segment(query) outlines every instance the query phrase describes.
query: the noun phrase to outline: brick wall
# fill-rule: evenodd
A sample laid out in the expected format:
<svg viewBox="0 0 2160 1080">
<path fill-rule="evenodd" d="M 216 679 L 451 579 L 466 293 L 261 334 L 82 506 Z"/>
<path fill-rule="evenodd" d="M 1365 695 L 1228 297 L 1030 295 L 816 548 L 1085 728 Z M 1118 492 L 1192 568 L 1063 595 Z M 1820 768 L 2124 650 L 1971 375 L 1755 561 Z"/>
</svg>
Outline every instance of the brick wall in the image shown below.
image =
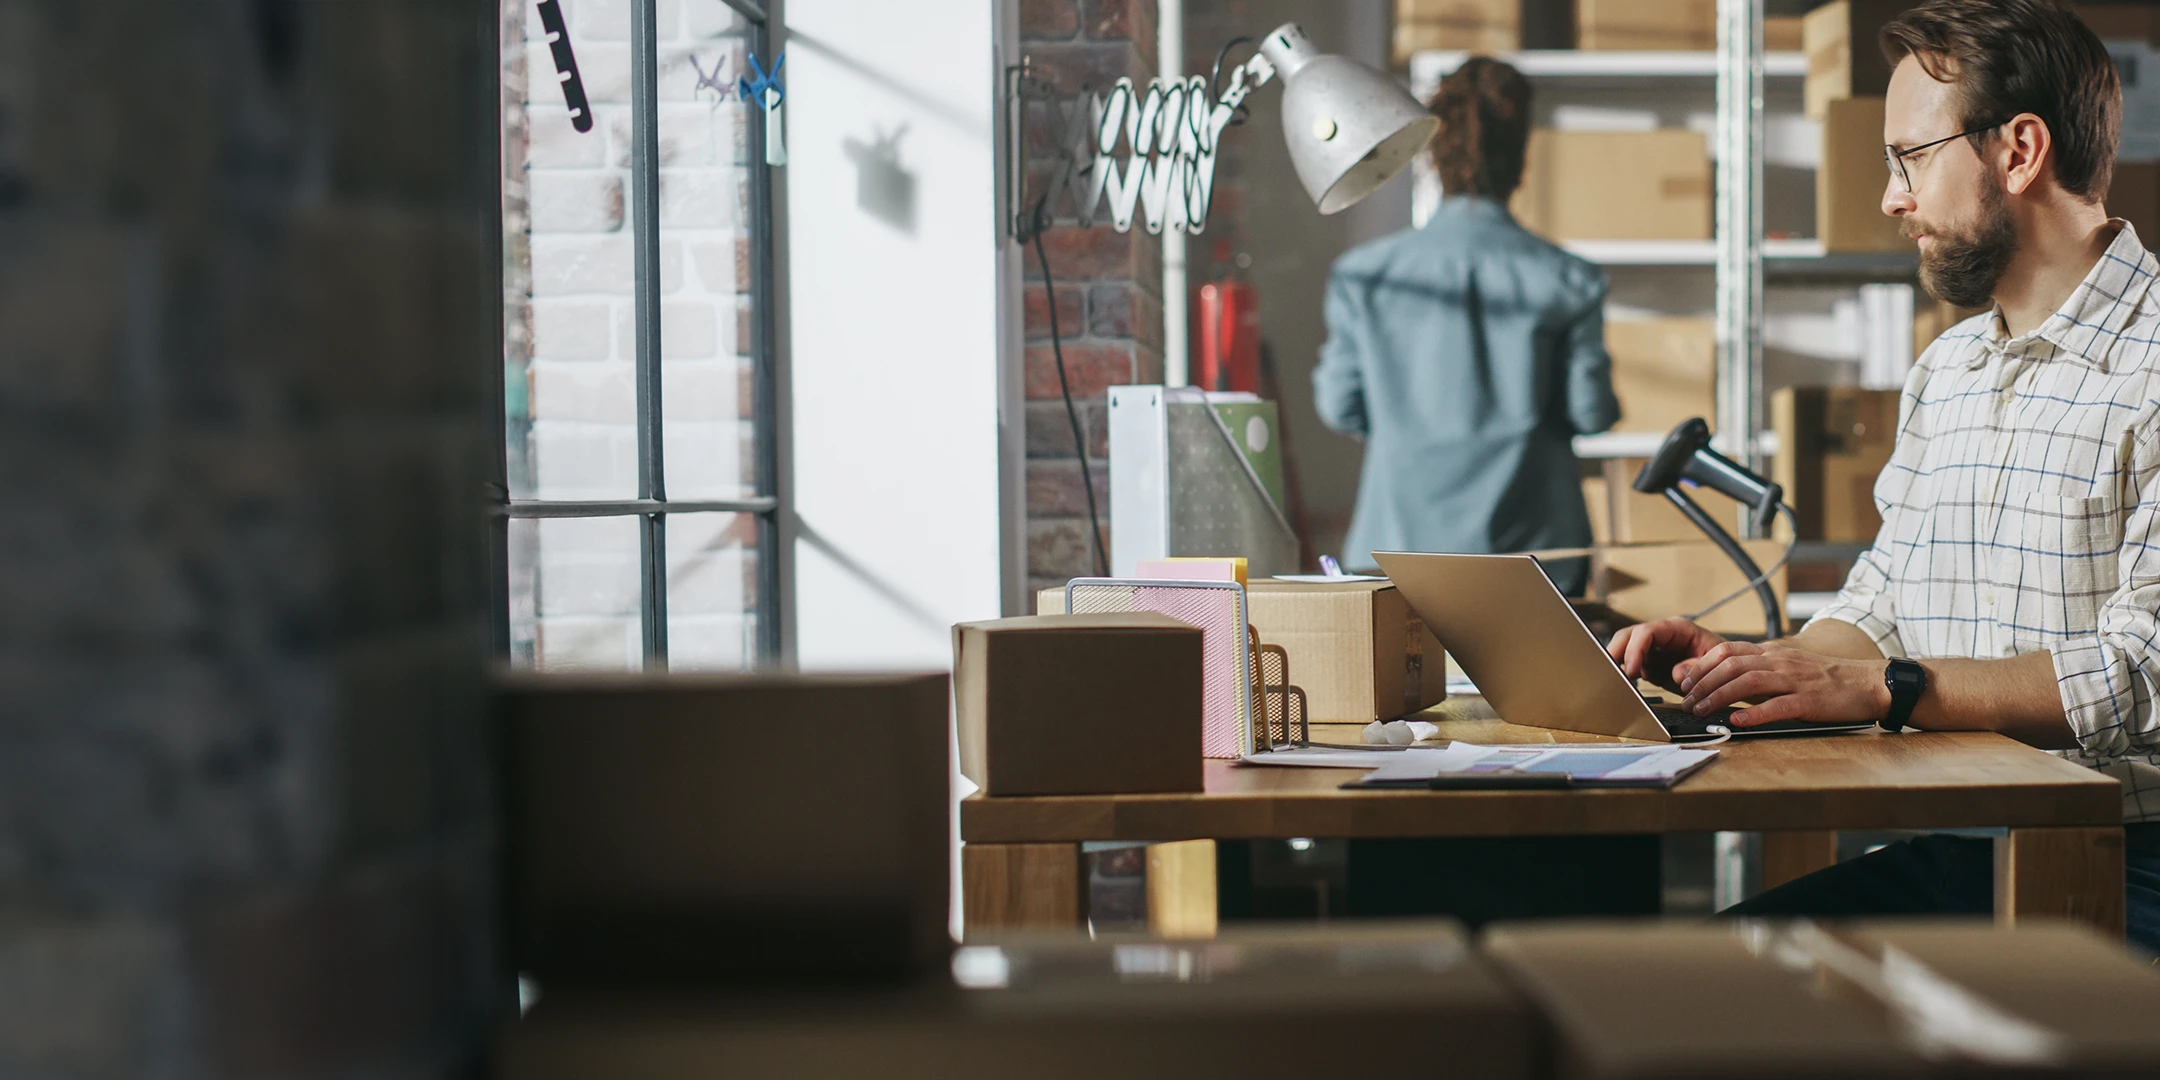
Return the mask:
<svg viewBox="0 0 2160 1080">
<path fill-rule="evenodd" d="M 630 214 L 630 9 L 628 0 L 560 0 L 596 120 L 590 132 L 576 132 L 563 101 L 534 2 L 501 0 L 505 18 L 505 162 L 512 480 L 515 497 L 571 500 L 632 498 L 637 486 Z M 656 7 L 660 54 L 659 100 L 664 458 L 669 498 L 735 498 L 754 489 L 751 443 L 746 106 L 701 84 L 701 73 L 724 87 L 745 73 L 741 21 L 719 0 L 660 0 Z M 519 661 L 554 670 L 635 668 L 640 658 L 638 543 L 630 518 L 523 521 L 513 526 L 513 651 Z M 670 656 L 676 668 L 740 667 L 754 654 L 754 520 L 733 514 L 671 516 L 668 527 Z"/>
<path fill-rule="evenodd" d="M 1057 296 L 1057 313 L 1069 381 L 1087 441 L 1086 460 L 1096 482 L 1096 500 L 1109 550 L 1106 386 L 1162 381 L 1162 342 L 1160 240 L 1139 227 L 1122 235 L 1100 220 L 1091 229 L 1076 228 L 1067 217 L 1045 235 L 1044 241 Z M 1049 334 L 1049 309 L 1035 252 L 1025 251 L 1027 501 L 1030 589 L 1093 573 L 1079 452 L 1061 399 Z M 1021 0 L 1022 46 L 1037 74 L 1063 94 L 1105 89 L 1123 75 L 1142 85 L 1155 74 L 1156 5 L 1152 0 Z M 1030 127 L 1040 138 L 1041 122 Z"/>
<path fill-rule="evenodd" d="M 486 614 L 483 500 L 500 323 L 495 268 L 494 2 L 274 4 L 254 0 L 25 0 L 0 6 L 0 458 L 0 954 L 0 1075 L 46 1077 L 411 1077 L 477 1073 L 478 1043 L 503 988 L 494 974 L 481 697 Z"/>
</svg>

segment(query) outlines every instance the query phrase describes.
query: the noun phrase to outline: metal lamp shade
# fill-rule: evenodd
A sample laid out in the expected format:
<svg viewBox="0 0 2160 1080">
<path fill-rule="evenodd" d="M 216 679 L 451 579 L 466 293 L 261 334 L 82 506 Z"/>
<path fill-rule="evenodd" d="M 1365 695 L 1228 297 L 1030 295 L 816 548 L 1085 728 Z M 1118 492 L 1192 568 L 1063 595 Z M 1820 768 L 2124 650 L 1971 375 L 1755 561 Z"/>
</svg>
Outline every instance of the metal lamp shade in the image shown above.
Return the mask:
<svg viewBox="0 0 2160 1080">
<path fill-rule="evenodd" d="M 1259 50 L 1274 65 L 1284 85 L 1282 112 L 1286 145 L 1298 177 L 1322 215 L 1337 213 L 1372 193 L 1408 165 L 1438 130 L 1438 120 L 1390 77 L 1342 56 L 1320 53 L 1296 24 L 1283 24 L 1265 38 Z"/>
</svg>

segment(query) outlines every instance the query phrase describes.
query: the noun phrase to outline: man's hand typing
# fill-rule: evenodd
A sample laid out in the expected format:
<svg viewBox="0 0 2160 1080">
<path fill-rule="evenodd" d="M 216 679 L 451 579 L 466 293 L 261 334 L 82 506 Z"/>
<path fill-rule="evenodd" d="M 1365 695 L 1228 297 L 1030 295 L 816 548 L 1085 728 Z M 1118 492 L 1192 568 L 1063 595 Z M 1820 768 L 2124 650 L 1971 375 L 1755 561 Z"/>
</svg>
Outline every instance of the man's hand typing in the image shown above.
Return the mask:
<svg viewBox="0 0 2160 1080">
<path fill-rule="evenodd" d="M 1823 655 L 1775 643 L 1763 645 L 1727 641 L 1676 667 L 1680 690 L 1686 695 L 1681 705 L 1702 716 L 1747 699 L 1761 703 L 1733 714 L 1734 725 L 1749 726 L 1785 720 L 1837 723 L 1878 721 L 1888 714 L 1890 700 L 1882 660 L 1859 660 Z"/>
</svg>

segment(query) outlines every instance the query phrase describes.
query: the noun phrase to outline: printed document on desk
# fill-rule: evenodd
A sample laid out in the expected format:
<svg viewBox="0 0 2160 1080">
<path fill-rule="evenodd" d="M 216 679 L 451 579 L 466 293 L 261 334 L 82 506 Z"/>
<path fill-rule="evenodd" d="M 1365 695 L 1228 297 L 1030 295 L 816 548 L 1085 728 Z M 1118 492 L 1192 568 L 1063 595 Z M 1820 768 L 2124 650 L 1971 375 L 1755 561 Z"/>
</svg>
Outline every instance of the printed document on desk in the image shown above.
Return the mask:
<svg viewBox="0 0 2160 1080">
<path fill-rule="evenodd" d="M 1576 787 L 1667 787 L 1713 760 L 1720 751 L 1676 745 L 1654 746 L 1485 746 L 1456 742 L 1440 753 L 1406 756 L 1386 762 L 1365 777 L 1361 783 L 1376 786 L 1414 786 L 1444 775 L 1471 776 L 1498 773 L 1569 776 Z"/>
</svg>

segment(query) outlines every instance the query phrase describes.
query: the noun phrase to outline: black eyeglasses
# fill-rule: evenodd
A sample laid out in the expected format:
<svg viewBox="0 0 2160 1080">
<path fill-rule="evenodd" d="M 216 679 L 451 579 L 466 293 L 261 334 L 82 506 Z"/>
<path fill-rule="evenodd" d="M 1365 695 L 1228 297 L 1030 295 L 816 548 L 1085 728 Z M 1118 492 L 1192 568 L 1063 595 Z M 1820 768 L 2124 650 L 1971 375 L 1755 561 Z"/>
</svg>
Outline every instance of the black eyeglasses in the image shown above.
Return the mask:
<svg viewBox="0 0 2160 1080">
<path fill-rule="evenodd" d="M 1901 151 L 1890 145 L 1883 146 L 1886 164 L 1893 179 L 1898 185 L 1900 190 L 1906 193 L 1914 193 L 1916 189 L 1909 174 L 1907 160 L 1909 156 L 1952 141 L 1991 131 L 2009 121 L 1998 121 Z"/>
</svg>

